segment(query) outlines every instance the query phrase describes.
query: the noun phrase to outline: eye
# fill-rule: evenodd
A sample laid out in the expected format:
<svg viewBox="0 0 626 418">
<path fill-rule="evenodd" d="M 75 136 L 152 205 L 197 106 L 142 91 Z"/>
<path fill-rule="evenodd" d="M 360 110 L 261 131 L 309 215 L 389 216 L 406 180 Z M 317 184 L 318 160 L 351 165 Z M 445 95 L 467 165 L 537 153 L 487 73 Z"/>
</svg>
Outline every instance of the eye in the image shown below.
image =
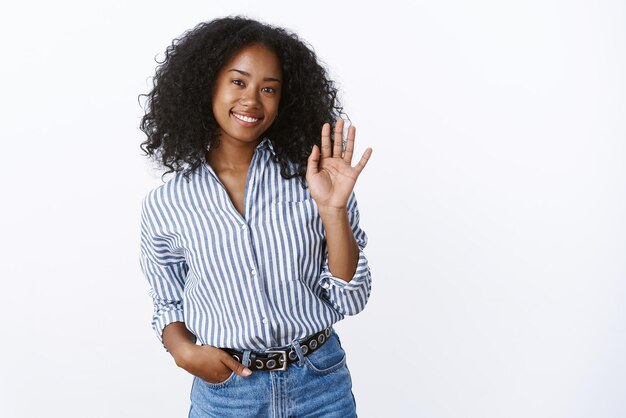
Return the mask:
<svg viewBox="0 0 626 418">
<path fill-rule="evenodd" d="M 244 86 L 244 82 L 242 80 L 238 79 L 234 79 L 233 81 L 232 79 L 232 83 L 239 86 Z"/>
<path fill-rule="evenodd" d="M 271 87 L 265 87 L 263 88 L 262 89 L 263 93 L 264 92 L 273 94 L 276 93 L 276 89 L 275 89 Z"/>
</svg>

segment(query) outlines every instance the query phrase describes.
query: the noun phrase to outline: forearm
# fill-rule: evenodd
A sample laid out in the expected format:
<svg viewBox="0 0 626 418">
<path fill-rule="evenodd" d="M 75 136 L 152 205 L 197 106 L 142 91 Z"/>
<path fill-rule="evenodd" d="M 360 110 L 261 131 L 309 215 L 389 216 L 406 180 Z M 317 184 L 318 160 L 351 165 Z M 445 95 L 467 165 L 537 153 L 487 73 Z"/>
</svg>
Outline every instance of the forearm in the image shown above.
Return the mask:
<svg viewBox="0 0 626 418">
<path fill-rule="evenodd" d="M 173 322 L 164 327 L 162 335 L 164 344 L 179 366 L 183 366 L 180 364 L 184 356 L 184 351 L 192 345 L 195 345 L 196 336 L 187 329 L 184 322 Z"/>
<path fill-rule="evenodd" d="M 333 276 L 349 282 L 354 277 L 357 267 L 359 256 L 359 249 L 353 232 L 350 226 L 348 214 L 346 209 L 332 208 L 334 209 L 320 209 L 320 215 L 325 229 L 328 254 L 328 267 Z"/>
</svg>

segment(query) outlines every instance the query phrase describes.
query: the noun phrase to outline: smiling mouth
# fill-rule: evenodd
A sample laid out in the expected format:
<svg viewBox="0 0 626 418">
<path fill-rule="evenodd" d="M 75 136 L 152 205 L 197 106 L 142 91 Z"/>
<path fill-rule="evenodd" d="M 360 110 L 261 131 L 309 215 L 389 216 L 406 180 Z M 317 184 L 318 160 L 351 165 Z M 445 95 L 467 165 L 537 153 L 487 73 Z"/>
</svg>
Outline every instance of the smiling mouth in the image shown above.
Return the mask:
<svg viewBox="0 0 626 418">
<path fill-rule="evenodd" d="M 234 112 L 231 112 L 232 115 L 236 118 L 244 122 L 249 123 L 255 123 L 261 120 L 263 118 L 257 118 L 239 114 Z"/>
</svg>

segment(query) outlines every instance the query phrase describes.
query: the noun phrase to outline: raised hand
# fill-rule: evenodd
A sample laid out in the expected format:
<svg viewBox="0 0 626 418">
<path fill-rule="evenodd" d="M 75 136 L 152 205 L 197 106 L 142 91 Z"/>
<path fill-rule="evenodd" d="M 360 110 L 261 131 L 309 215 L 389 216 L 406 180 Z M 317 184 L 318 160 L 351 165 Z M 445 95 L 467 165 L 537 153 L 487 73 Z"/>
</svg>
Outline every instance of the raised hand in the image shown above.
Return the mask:
<svg viewBox="0 0 626 418">
<path fill-rule="evenodd" d="M 319 208 L 329 208 L 343 209 L 347 207 L 347 203 L 359 175 L 364 168 L 372 153 L 372 148 L 367 147 L 358 163 L 352 168 L 352 158 L 354 149 L 355 135 L 356 128 L 352 125 L 348 129 L 346 148 L 343 154 L 343 135 L 344 119 L 339 119 L 336 124 L 334 131 L 334 146 L 331 146 L 330 136 L 331 132 L 330 124 L 326 123 L 322 129 L 321 141 L 322 147 L 321 152 L 315 144 L 308 159 L 306 177 L 310 193 Z"/>
</svg>

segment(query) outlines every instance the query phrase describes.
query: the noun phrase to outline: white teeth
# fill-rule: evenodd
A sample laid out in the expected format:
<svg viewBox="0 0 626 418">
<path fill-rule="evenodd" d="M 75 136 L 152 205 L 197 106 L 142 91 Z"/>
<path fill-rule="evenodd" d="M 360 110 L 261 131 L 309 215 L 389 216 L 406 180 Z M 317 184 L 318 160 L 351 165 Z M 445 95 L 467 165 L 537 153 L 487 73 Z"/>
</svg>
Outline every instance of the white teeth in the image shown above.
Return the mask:
<svg viewBox="0 0 626 418">
<path fill-rule="evenodd" d="M 254 118 L 246 116 L 233 113 L 234 116 L 243 121 L 251 123 L 257 122 L 257 121 L 261 119 L 257 118 Z"/>
</svg>

